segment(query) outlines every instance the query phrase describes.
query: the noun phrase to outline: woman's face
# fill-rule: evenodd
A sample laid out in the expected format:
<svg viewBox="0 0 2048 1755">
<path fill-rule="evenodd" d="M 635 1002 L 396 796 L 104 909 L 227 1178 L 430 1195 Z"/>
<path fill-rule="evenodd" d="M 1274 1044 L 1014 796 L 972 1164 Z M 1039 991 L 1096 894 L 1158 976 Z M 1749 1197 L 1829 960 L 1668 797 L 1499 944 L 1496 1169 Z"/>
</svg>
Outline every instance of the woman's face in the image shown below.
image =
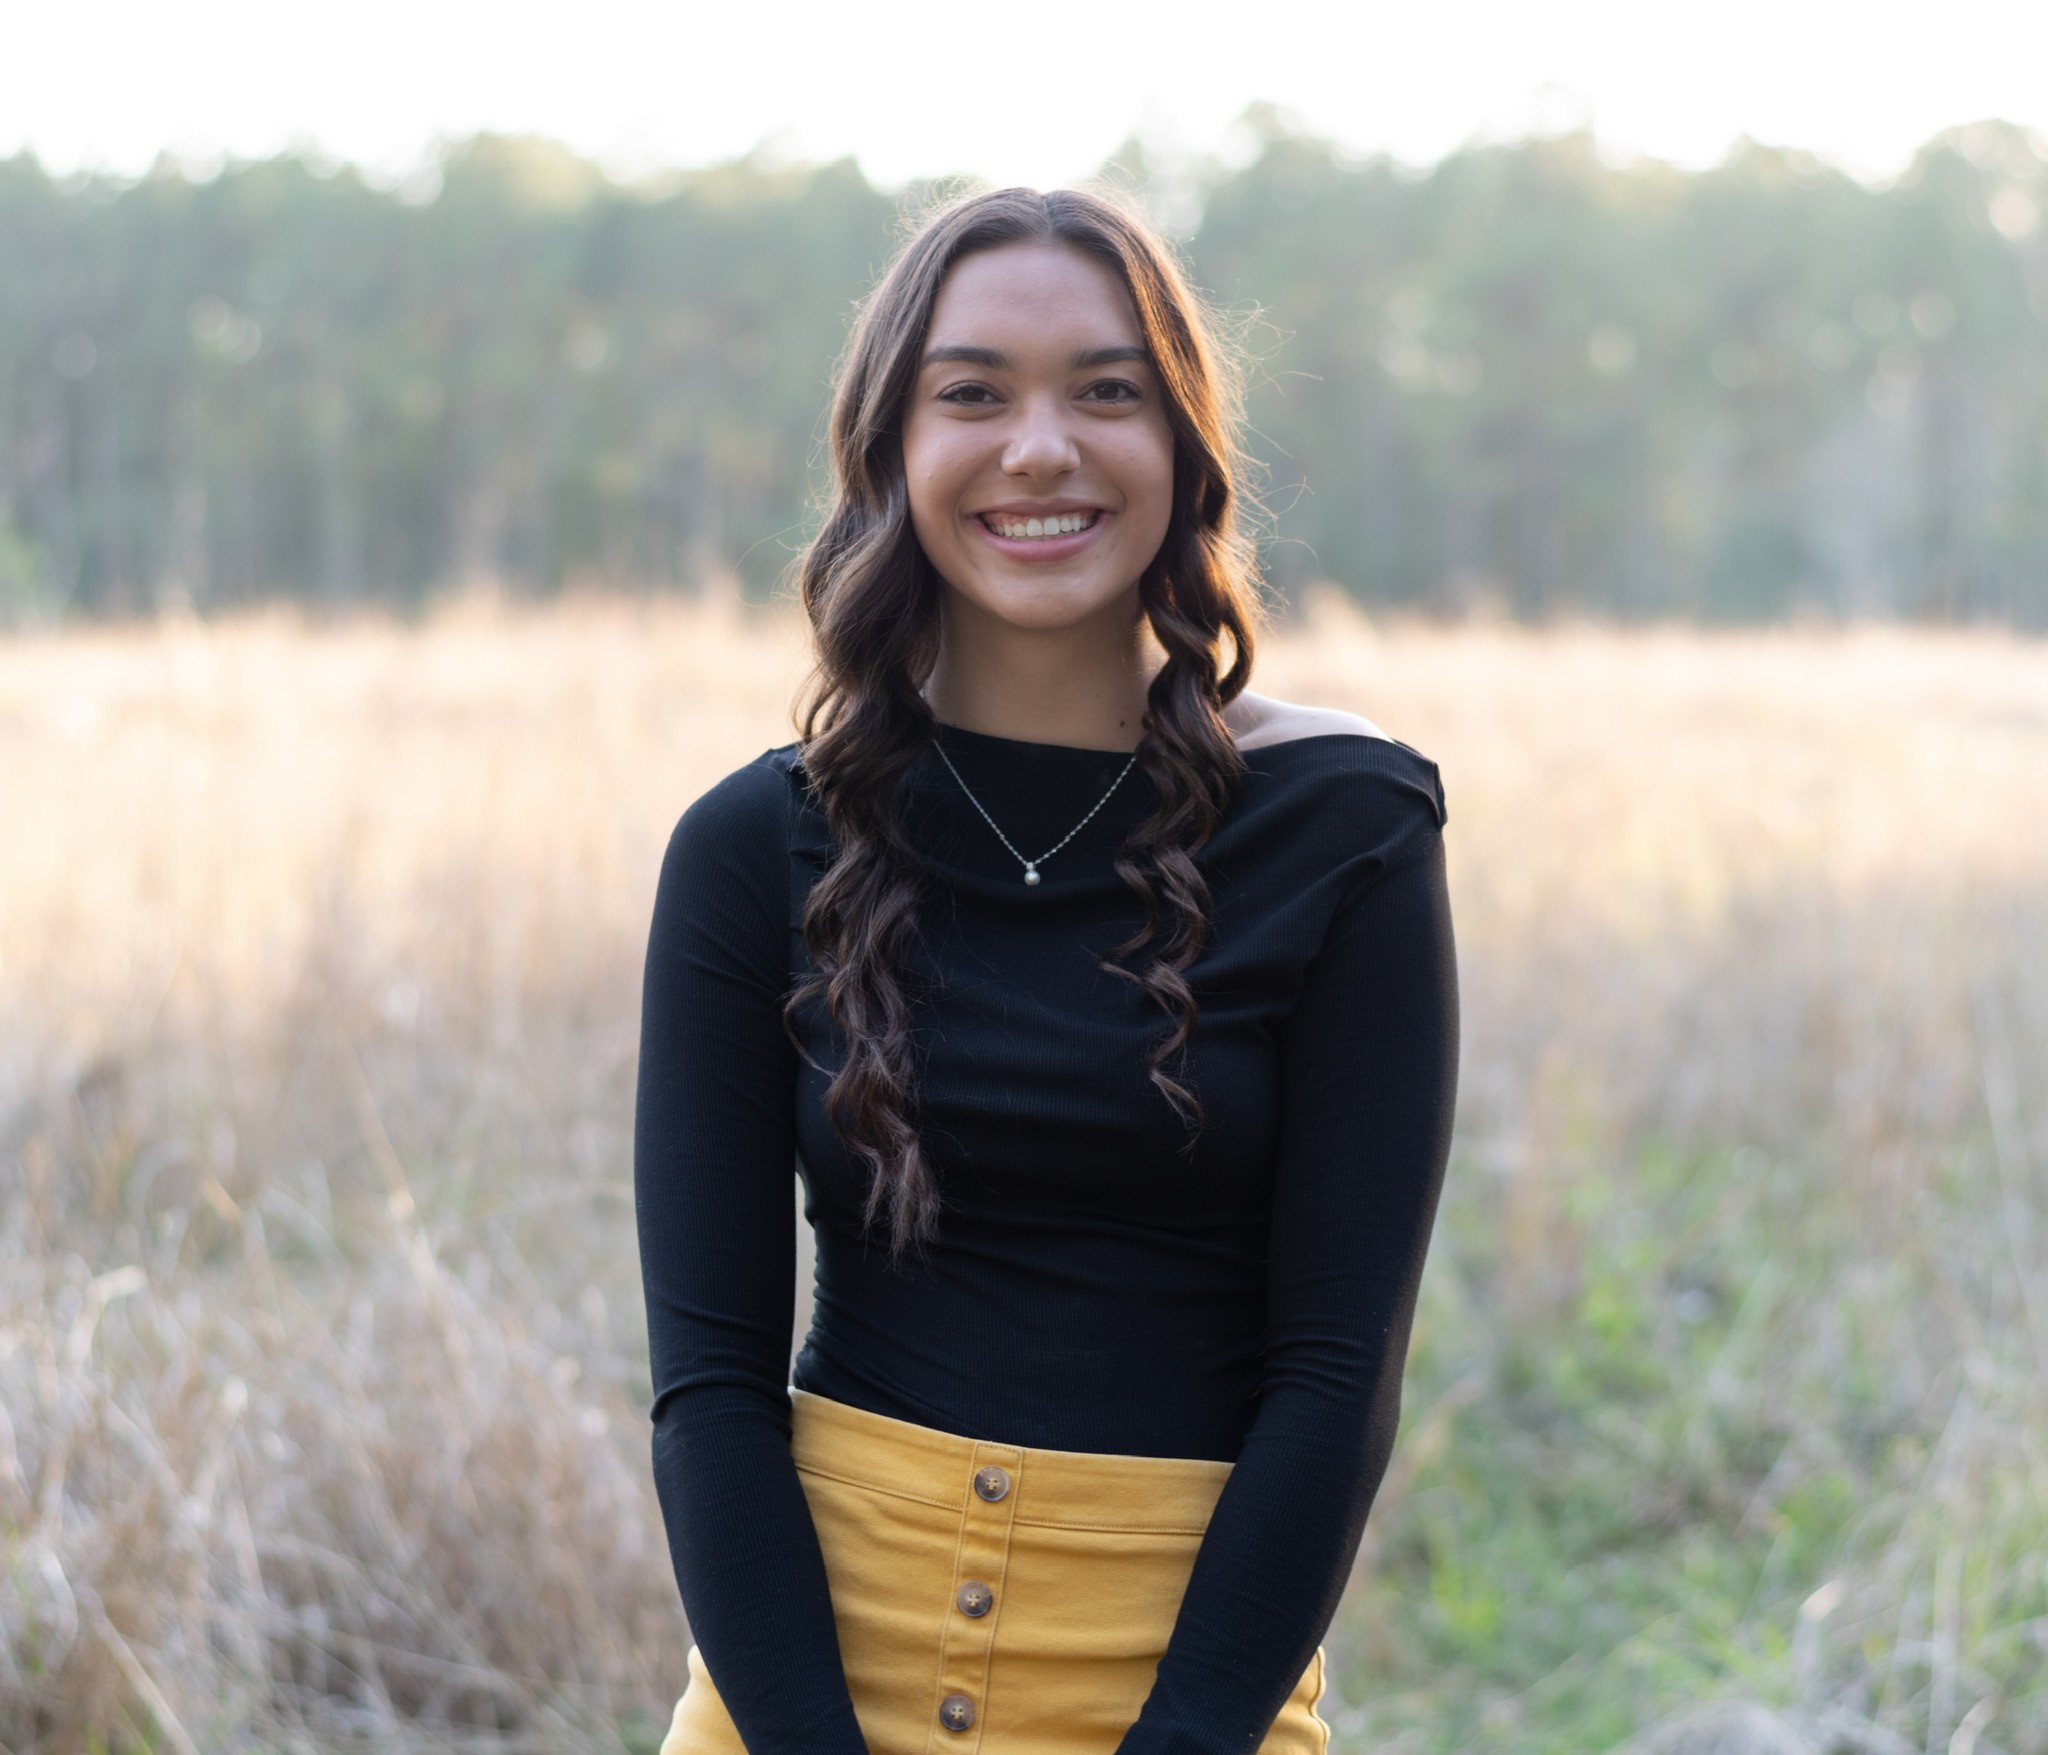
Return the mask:
<svg viewBox="0 0 2048 1755">
<path fill-rule="evenodd" d="M 1163 399 L 1128 293 L 1114 270 L 1093 256 L 1063 244 L 1017 243 L 970 255 L 951 267 L 938 295 L 921 368 L 906 409 L 902 445 L 913 528 L 925 554 L 960 601 L 1015 627 L 1049 631 L 1069 627 L 1117 607 L 1134 614 L 1136 583 L 1164 540 L 1172 505 L 1174 447 Z"/>
</svg>

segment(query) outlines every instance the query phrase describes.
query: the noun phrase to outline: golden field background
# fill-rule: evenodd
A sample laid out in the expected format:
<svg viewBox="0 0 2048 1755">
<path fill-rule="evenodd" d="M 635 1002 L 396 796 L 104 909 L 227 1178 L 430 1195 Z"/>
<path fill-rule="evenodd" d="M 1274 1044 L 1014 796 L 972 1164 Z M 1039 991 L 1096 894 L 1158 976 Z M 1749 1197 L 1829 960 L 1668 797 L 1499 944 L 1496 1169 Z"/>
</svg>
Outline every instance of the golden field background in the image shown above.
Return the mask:
<svg viewBox="0 0 2048 1755">
<path fill-rule="evenodd" d="M 19 1755 L 129 1749 L 652 1750 L 681 1675 L 685 1635 L 647 1476 L 644 1353 L 631 1216 L 630 1139 L 640 954 L 662 846 L 688 800 L 789 730 L 804 651 L 788 615 L 712 603 L 600 599 L 528 609 L 455 601 L 421 623 L 310 627 L 285 614 L 15 638 L 0 649 L 0 1749 Z M 1405 1432 L 1330 1648 L 1339 1750 L 2048 1752 L 2048 646 L 1999 635 L 1866 630 L 1705 633 L 1377 625 L 1326 597 L 1264 644 L 1263 691 L 1362 711 L 1442 765 L 1466 1010 L 1458 1140 L 1411 1362 Z"/>
</svg>

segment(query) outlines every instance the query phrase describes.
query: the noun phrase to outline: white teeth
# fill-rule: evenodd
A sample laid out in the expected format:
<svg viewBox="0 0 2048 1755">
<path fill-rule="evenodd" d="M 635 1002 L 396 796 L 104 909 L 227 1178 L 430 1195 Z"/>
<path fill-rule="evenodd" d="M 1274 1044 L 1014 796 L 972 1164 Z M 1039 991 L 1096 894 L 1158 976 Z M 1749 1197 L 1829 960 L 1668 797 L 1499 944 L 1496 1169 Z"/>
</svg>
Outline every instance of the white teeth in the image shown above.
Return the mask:
<svg viewBox="0 0 2048 1755">
<path fill-rule="evenodd" d="M 1097 514 L 1091 511 L 1083 513 L 1069 513 L 1050 518 L 1017 519 L 993 515 L 988 520 L 997 535 L 1010 539 L 1036 538 L 1043 539 L 1079 532 L 1092 526 Z"/>
</svg>

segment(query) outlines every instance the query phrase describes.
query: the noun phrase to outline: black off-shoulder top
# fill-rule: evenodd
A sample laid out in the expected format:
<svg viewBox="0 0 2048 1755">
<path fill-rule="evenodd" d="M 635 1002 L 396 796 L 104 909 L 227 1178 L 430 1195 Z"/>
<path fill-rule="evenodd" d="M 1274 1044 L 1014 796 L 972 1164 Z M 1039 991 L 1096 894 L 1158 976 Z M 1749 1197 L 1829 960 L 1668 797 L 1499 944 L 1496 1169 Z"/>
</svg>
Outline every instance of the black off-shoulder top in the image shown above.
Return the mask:
<svg viewBox="0 0 2048 1755">
<path fill-rule="evenodd" d="M 1234 1460 L 1150 1694 L 1119 1755 L 1241 1755 L 1256 1747 L 1327 1630 L 1390 1455 L 1412 1314 L 1449 1148 L 1457 1065 L 1458 1001 L 1437 766 L 1403 742 L 1344 732 L 1250 749 L 1239 793 L 1197 862 L 1212 887 L 1212 937 L 1189 973 L 1201 1016 L 1180 1076 L 1205 1112 L 1196 1139 L 1146 1075 L 1146 1056 L 1170 1020 L 1137 986 L 1097 965 L 1143 918 L 1138 899 L 1111 868 L 1116 846 L 1157 800 L 1136 769 L 1032 886 L 932 750 L 906 779 L 903 809 L 929 869 L 911 975 L 920 1134 L 943 1191 L 939 1239 L 924 1258 L 896 1268 L 861 1220 L 867 1173 L 832 1132 L 822 1099 L 844 1045 L 818 1007 L 802 1017 L 803 1056 L 783 1032 L 783 997 L 810 967 L 799 929 L 803 899 L 834 853 L 795 745 L 770 750 L 708 790 L 680 818 L 661 869 L 646 962 L 635 1142 L 636 1203 L 651 1347 L 654 1473 L 692 1634 L 752 1755 L 859 1755 L 865 1748 L 842 1671 L 825 1571 L 788 1445 L 796 1174 L 816 1241 L 815 1316 L 792 1375 L 799 1387 L 897 1419 L 1017 1446 Z M 934 735 L 1005 834 L 1028 855 L 1058 840 L 1114 779 L 1125 755 L 1000 738 L 940 725 Z"/>
</svg>

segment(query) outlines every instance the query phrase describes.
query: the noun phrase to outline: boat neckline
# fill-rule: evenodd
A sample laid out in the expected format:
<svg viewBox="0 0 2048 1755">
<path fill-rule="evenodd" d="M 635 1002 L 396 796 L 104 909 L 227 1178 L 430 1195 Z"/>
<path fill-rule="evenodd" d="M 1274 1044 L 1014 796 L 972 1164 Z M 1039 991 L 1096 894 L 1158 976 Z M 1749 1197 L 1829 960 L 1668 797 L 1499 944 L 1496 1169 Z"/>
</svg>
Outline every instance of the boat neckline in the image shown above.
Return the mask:
<svg viewBox="0 0 2048 1755">
<path fill-rule="evenodd" d="M 1108 749 L 1020 739 L 972 730 L 935 719 L 932 723 L 935 731 L 943 731 L 951 737 L 1033 751 L 1057 751 L 1075 755 L 1112 756 L 1129 756 L 1135 752 L 1129 749 Z M 1398 740 L 1381 733 L 1334 731 L 1308 734 L 1239 748 L 1240 754 L 1249 757 L 1300 744 L 1321 743 L 1339 739 L 1350 739 L 1402 747 Z"/>
</svg>

